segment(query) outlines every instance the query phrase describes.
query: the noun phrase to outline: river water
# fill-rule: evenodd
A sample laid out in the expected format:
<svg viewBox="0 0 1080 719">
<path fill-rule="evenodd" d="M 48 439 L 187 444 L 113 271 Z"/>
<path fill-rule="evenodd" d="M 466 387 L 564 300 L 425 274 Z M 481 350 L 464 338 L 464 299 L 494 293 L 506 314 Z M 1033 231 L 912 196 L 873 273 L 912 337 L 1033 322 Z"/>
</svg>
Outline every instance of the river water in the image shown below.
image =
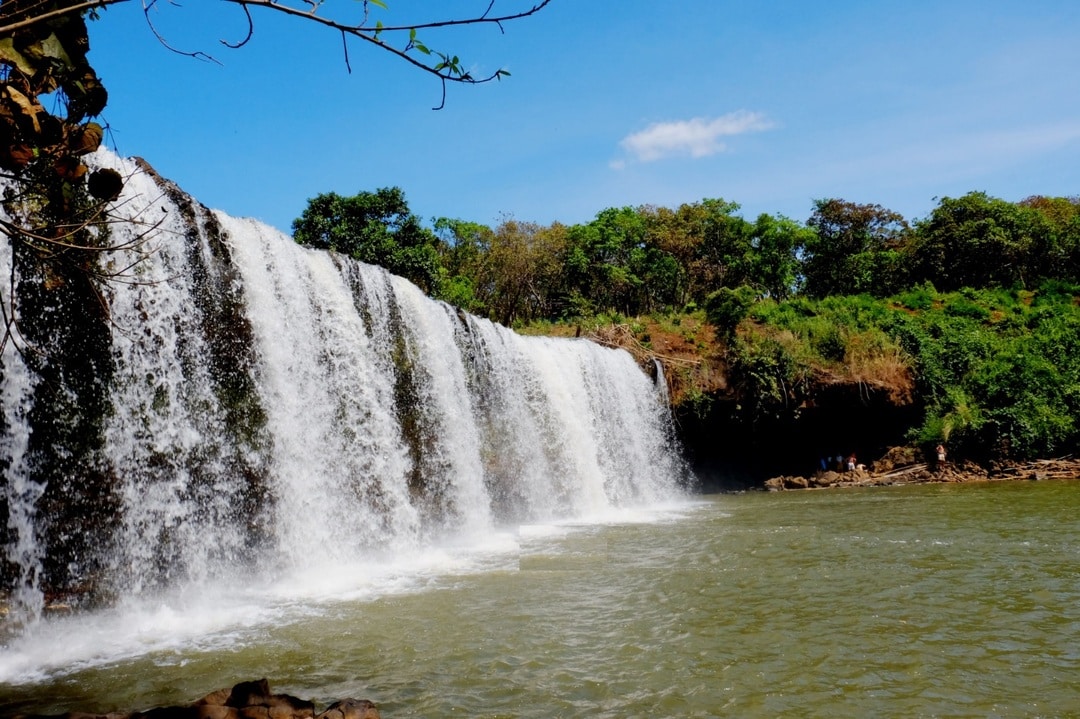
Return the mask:
<svg viewBox="0 0 1080 719">
<path fill-rule="evenodd" d="M 374 700 L 385 717 L 1062 717 L 1080 714 L 1080 481 L 1048 481 L 705 496 L 638 514 L 624 512 L 577 523 L 521 526 L 472 546 L 449 546 L 410 557 L 252 592 L 203 590 L 91 617 L 53 619 L 0 654 L 0 712 L 138 709 L 164 703 L 185 702 L 237 681 L 267 677 L 273 690 L 324 703 L 348 696 Z"/>
</svg>

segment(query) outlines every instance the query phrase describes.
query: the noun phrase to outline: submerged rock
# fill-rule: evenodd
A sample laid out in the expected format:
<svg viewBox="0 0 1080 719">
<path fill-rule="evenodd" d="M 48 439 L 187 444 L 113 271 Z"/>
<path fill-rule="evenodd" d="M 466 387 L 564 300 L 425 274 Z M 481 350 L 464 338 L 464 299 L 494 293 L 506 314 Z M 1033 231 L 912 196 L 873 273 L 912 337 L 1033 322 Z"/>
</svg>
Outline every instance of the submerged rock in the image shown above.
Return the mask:
<svg viewBox="0 0 1080 719">
<path fill-rule="evenodd" d="M 314 703 L 285 694 L 272 694 L 266 679 L 242 682 L 229 689 L 217 690 L 189 705 L 161 707 L 139 712 L 96 714 L 74 712 L 58 715 L 21 715 L 14 719 L 381 719 L 375 704 L 367 700 L 343 699 L 332 704 L 323 712 L 316 714 Z"/>
</svg>

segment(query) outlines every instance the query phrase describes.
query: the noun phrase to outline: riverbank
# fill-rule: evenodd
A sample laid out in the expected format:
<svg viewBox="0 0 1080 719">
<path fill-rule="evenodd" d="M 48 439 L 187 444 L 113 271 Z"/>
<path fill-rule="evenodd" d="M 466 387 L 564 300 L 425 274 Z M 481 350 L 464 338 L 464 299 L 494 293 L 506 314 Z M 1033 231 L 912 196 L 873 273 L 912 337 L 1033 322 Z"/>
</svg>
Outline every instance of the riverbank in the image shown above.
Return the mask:
<svg viewBox="0 0 1080 719">
<path fill-rule="evenodd" d="M 770 491 L 851 487 L 890 486 L 911 484 L 1063 479 L 1080 477 L 1080 460 L 1069 457 L 1018 462 L 996 461 L 986 466 L 970 461 L 934 463 L 920 462 L 904 462 L 903 450 L 898 448 L 871 467 L 842 472 L 822 471 L 809 476 L 790 475 L 773 477 L 764 482 L 764 488 Z"/>
</svg>

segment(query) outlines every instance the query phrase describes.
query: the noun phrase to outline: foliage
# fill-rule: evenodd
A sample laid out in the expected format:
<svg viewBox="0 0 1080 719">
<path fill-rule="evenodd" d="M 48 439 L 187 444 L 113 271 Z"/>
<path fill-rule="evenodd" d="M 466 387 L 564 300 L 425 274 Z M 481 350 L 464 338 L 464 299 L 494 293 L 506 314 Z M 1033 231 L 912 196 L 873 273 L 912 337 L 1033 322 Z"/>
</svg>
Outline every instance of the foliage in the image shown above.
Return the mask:
<svg viewBox="0 0 1080 719">
<path fill-rule="evenodd" d="M 350 197 L 344 197 L 332 192 L 319 195 L 311 199 L 300 217 L 293 221 L 294 239 L 300 244 L 316 248 L 340 252 L 360 261 L 385 267 L 389 272 L 405 277 L 429 293 L 435 290 L 439 276 L 439 260 L 435 234 L 422 226 L 419 218 L 410 212 L 401 188 L 379 188 L 375 193 L 362 192 Z"/>
<path fill-rule="evenodd" d="M 491 237 L 491 246 L 479 284 L 484 290 L 482 296 L 487 315 L 492 319 L 507 325 L 540 317 L 550 317 L 555 314 L 561 291 L 560 267 L 558 259 L 564 252 L 567 241 L 565 227 L 557 224 L 548 227 L 507 219 L 496 227 Z"/>
<path fill-rule="evenodd" d="M 906 220 L 899 214 L 875 204 L 858 204 L 836 199 L 823 199 L 814 202 L 814 211 L 807 223 L 812 232 L 803 248 L 803 269 L 806 293 L 815 298 L 836 294 L 854 294 L 867 292 L 879 295 L 889 294 L 904 286 L 900 248 L 909 229 Z"/>
<path fill-rule="evenodd" d="M 779 300 L 787 299 L 798 289 L 800 270 L 796 252 L 812 241 L 813 231 L 797 222 L 782 216 L 774 216 L 762 213 L 757 219 L 753 228 L 747 260 L 747 279 L 760 289 L 763 295 Z"/>
<path fill-rule="evenodd" d="M 968 287 L 1024 287 L 1047 277 L 1067 259 L 1068 253 L 1054 235 L 1050 223 L 1039 209 L 988 197 L 985 193 L 973 192 L 957 199 L 943 198 L 928 218 L 918 224 L 917 238 L 912 247 L 912 273 L 916 281 L 930 281 L 938 288 L 947 291 Z"/>
<path fill-rule="evenodd" d="M 756 298 L 754 290 L 748 286 L 744 285 L 734 290 L 725 287 L 713 292 L 706 298 L 705 309 L 707 319 L 716 329 L 720 336 L 728 338 L 733 337 L 737 326 L 747 315 Z"/>
</svg>

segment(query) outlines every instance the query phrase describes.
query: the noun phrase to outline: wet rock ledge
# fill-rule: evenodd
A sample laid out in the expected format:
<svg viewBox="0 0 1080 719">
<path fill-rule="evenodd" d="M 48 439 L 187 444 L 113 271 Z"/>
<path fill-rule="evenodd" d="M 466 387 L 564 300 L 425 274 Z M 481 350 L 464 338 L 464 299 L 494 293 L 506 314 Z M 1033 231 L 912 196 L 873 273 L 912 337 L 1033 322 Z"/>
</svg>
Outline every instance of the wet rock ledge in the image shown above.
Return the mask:
<svg viewBox="0 0 1080 719">
<path fill-rule="evenodd" d="M 271 694 L 267 679 L 255 681 L 242 682 L 229 689 L 220 689 L 189 705 L 156 708 L 141 712 L 97 714 L 74 712 L 58 715 L 21 715 L 13 719 L 381 719 L 375 704 L 367 700 L 343 699 L 332 704 L 320 713 L 316 714 L 314 703 L 284 694 Z"/>
</svg>

